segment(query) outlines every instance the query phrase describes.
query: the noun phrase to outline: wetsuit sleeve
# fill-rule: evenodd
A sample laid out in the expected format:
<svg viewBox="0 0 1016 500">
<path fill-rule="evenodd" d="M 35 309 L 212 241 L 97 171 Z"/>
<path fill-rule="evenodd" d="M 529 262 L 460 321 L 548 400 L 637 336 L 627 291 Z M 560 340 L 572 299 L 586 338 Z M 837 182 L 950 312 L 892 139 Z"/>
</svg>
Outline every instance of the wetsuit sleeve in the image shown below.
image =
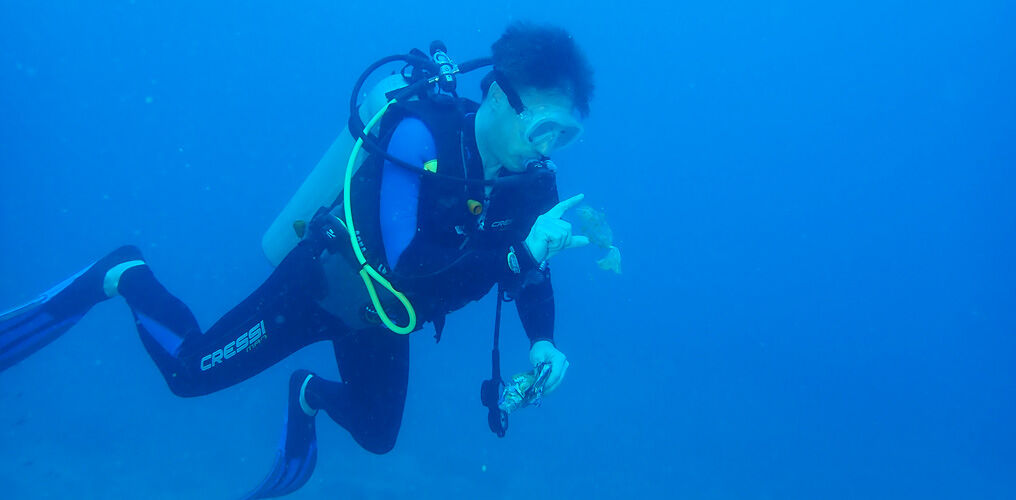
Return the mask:
<svg viewBox="0 0 1016 500">
<path fill-rule="evenodd" d="M 554 341 L 555 305 L 549 267 L 539 265 L 521 243 L 512 247 L 506 259 L 507 277 L 501 281 L 516 304 L 520 319 L 531 345 L 540 340 Z"/>
<path fill-rule="evenodd" d="M 395 268 L 402 254 L 416 234 L 420 178 L 416 173 L 400 167 L 386 160 L 383 165 L 382 181 L 380 191 L 380 229 L 389 266 Z M 399 123 L 394 132 L 387 148 L 388 153 L 407 162 L 421 165 L 436 158 L 436 148 L 433 136 L 421 120 L 414 118 L 407 118 Z"/>
</svg>

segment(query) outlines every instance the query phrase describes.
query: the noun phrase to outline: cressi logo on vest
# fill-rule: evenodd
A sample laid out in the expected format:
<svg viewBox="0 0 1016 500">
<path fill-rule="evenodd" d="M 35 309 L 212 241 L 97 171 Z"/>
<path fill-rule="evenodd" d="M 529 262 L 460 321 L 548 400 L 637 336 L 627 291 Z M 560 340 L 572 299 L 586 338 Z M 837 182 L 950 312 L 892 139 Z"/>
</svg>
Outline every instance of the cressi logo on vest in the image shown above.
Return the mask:
<svg viewBox="0 0 1016 500">
<path fill-rule="evenodd" d="M 243 351 L 249 351 L 259 344 L 267 336 L 263 319 L 235 340 L 230 342 L 223 347 L 203 357 L 200 362 L 200 366 L 202 371 L 208 370 Z"/>
</svg>

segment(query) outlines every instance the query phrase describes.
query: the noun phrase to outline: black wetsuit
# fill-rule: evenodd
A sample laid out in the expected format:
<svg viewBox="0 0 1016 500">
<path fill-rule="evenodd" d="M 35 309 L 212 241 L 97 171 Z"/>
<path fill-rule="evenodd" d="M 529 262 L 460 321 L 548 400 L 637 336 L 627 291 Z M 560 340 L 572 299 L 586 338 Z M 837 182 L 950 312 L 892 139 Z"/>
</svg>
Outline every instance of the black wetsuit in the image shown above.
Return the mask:
<svg viewBox="0 0 1016 500">
<path fill-rule="evenodd" d="M 161 285 L 148 265 L 137 265 L 122 272 L 117 289 L 132 309 L 141 340 L 175 394 L 184 397 L 206 395 L 246 380 L 307 345 L 326 340 L 333 342 L 341 383 L 314 376 L 306 386 L 306 402 L 314 409 L 324 409 L 335 422 L 347 429 L 362 448 L 381 454 L 393 448 L 401 423 L 408 379 L 409 339 L 379 326 L 354 330 L 319 305 L 322 283 L 321 247 L 307 237 L 293 249 L 259 288 L 203 333 L 189 308 Z M 423 212 L 417 232 L 400 259 L 391 280 L 413 300 L 422 322 L 433 321 L 439 329 L 445 314 L 483 296 L 497 283 L 513 297 L 530 340 L 552 340 L 554 308 L 548 270 L 537 265 L 523 248 L 520 241 L 537 216 L 558 201 L 554 185 L 536 200 L 523 188 L 490 204 L 490 212 L 464 231 L 474 236 L 463 239 L 461 255 L 442 255 L 457 244 L 457 235 L 440 234 L 440 221 L 426 221 Z M 143 259 L 135 247 L 123 247 L 52 290 L 38 300 L 0 318 L 0 370 L 7 368 L 65 331 L 93 306 L 107 297 L 102 291 L 103 276 L 115 264 Z M 469 116 L 459 139 L 464 163 L 482 171 Z M 427 267 L 440 262 L 441 272 L 424 274 L 424 278 L 400 279 L 400 274 Z M 519 259 L 515 264 L 506 258 L 509 250 Z"/>
</svg>

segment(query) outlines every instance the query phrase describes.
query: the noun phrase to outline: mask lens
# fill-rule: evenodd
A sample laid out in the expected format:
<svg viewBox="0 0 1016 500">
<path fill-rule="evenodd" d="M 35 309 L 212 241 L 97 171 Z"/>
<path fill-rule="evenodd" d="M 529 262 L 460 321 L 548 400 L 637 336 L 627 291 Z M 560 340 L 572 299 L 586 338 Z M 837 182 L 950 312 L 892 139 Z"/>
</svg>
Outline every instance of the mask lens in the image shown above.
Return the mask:
<svg viewBox="0 0 1016 500">
<path fill-rule="evenodd" d="M 581 127 L 576 124 L 566 124 L 548 119 L 544 119 L 538 121 L 529 127 L 525 138 L 539 150 L 547 152 L 558 150 L 572 143 L 578 138 L 582 131 Z"/>
</svg>

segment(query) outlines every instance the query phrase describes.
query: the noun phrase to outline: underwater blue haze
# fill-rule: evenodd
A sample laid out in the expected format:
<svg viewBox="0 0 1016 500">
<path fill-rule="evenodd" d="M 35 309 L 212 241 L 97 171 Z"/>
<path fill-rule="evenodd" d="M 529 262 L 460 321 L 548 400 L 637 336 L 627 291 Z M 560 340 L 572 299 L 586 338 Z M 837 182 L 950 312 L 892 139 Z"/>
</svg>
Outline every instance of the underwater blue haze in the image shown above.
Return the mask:
<svg viewBox="0 0 1016 500">
<path fill-rule="evenodd" d="M 388 455 L 371 455 L 324 415 L 318 419 L 319 463 L 310 483 L 288 498 L 616 498 L 781 499 L 1016 498 L 1016 144 L 1016 5 L 1011 2 L 456 2 L 47 2 L 4 0 L 0 10 L 0 309 L 24 302 L 122 243 L 137 244 L 165 286 L 190 306 L 204 329 L 251 291 L 272 271 L 259 246 L 262 233 L 345 124 L 349 91 L 363 67 L 376 59 L 442 38 L 459 61 L 483 55 L 512 19 L 558 23 L 573 33 L 596 69 L 596 93 L 582 142 L 556 156 L 562 197 L 584 191 L 590 204 L 605 211 L 625 260 L 620 277 L 597 269 L 598 248 L 571 250 L 553 259 L 558 344 L 572 362 L 566 381 L 541 407 L 518 412 L 504 440 L 490 433 L 476 392 L 489 373 L 493 296 L 450 316 L 442 343 L 435 345 L 429 327 L 413 336 L 409 397 L 398 445 Z M 330 345 L 313 345 L 245 383 L 206 397 L 182 399 L 172 395 L 140 343 L 127 307 L 119 298 L 96 306 L 69 334 L 0 375 L 0 498 L 238 498 L 269 471 L 284 416 L 287 376 L 300 367 L 338 378 Z M 501 336 L 505 374 L 528 369 L 527 342 L 511 307 Z M 478 98 L 478 77 L 468 76 L 461 85 Z"/>
</svg>

